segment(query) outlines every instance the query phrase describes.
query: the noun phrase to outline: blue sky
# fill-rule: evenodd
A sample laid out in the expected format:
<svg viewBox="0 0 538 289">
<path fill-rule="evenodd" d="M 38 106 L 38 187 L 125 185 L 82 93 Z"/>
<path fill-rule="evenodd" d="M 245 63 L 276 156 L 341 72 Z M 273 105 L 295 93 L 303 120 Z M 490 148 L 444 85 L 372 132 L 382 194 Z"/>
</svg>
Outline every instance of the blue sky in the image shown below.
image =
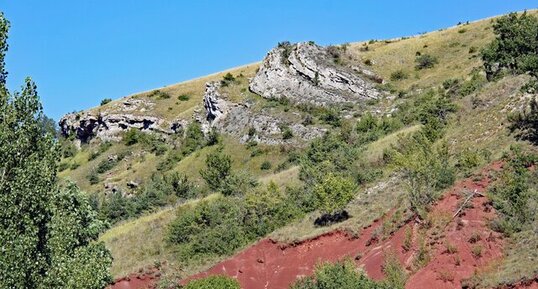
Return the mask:
<svg viewBox="0 0 538 289">
<path fill-rule="evenodd" d="M 293 42 L 311 40 L 324 45 L 372 39 L 382 39 L 415 34 L 454 25 L 460 21 L 475 20 L 514 11 L 537 8 L 536 1 L 517 0 L 389 1 L 274 0 L 270 1 L 252 0 L 218 1 L 196 0 L 187 1 L 101 0 L 74 1 L 70 0 L 0 0 L 0 8 L 11 22 L 10 47 L 6 60 L 9 73 L 8 82 L 9 89 L 19 89 L 25 76 L 31 76 L 37 83 L 46 114 L 56 119 L 69 112 L 95 106 L 104 98 L 117 98 L 133 93 L 155 88 L 260 60 L 279 41 L 288 40 Z"/>
</svg>

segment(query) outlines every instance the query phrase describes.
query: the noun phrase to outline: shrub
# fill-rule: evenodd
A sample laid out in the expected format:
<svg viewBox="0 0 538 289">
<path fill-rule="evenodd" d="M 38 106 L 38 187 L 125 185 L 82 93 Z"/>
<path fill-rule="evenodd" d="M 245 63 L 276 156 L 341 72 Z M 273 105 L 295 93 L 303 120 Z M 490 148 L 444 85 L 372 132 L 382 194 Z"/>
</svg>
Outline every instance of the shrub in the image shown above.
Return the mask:
<svg viewBox="0 0 538 289">
<path fill-rule="evenodd" d="M 113 100 L 109 98 L 104 98 L 106 99 L 101 100 L 100 105 L 102 106 L 107 104 L 111 102 Z"/>
<path fill-rule="evenodd" d="M 286 140 L 287 139 L 291 139 L 293 137 L 293 133 L 290 127 L 288 126 L 284 126 L 281 128 L 282 134 L 282 138 Z"/>
<path fill-rule="evenodd" d="M 183 155 L 187 155 L 202 147 L 204 144 L 204 135 L 201 128 L 200 124 L 197 122 L 191 122 L 188 126 L 185 134 L 185 138 L 183 142 L 182 151 Z"/>
<path fill-rule="evenodd" d="M 190 95 L 186 94 L 182 94 L 178 96 L 178 100 L 181 101 L 188 101 L 190 99 Z"/>
<path fill-rule="evenodd" d="M 400 69 L 400 70 L 395 71 L 391 73 L 390 78 L 392 81 L 396 81 L 403 80 L 408 78 L 408 74 L 404 71 Z"/>
<path fill-rule="evenodd" d="M 316 203 L 321 212 L 325 214 L 334 214 L 344 209 L 344 208 L 354 196 L 355 185 L 349 180 L 345 178 L 330 174 L 324 178 L 322 182 L 315 186 L 314 191 L 314 195 L 316 199 Z"/>
<path fill-rule="evenodd" d="M 221 193 L 226 196 L 236 196 L 243 195 L 259 185 L 256 179 L 246 172 L 240 172 L 238 173 L 234 173 L 224 179 L 221 188 Z"/>
<path fill-rule="evenodd" d="M 393 253 L 389 253 L 384 256 L 384 261 L 382 269 L 385 276 L 383 283 L 389 288 L 396 289 L 404 289 L 407 278 L 407 274 L 405 270 L 399 260 L 397 256 Z"/>
<path fill-rule="evenodd" d="M 437 58 L 431 55 L 427 54 L 422 54 L 418 56 L 417 56 L 415 60 L 416 63 L 415 68 L 419 70 L 431 68 L 433 68 L 438 62 Z"/>
<path fill-rule="evenodd" d="M 177 218 L 169 225 L 168 242 L 177 246 L 180 257 L 187 260 L 206 256 L 213 256 L 230 255 L 238 248 L 247 244 L 248 241 L 247 236 L 241 222 L 243 216 L 241 203 L 234 199 L 223 197 L 223 196 L 208 200 L 203 200 L 196 204 L 184 207 L 180 207 Z"/>
<path fill-rule="evenodd" d="M 536 98 L 532 98 L 529 103 L 528 108 L 522 110 L 524 111 L 511 114 L 508 117 L 510 124 L 509 128 L 511 132 L 515 134 L 516 137 L 523 140 L 527 140 L 535 144 L 538 144 L 538 102 Z"/>
<path fill-rule="evenodd" d="M 222 86 L 225 87 L 232 83 L 233 83 L 237 80 L 236 79 L 232 74 L 228 72 L 228 73 L 223 76 L 223 78 L 220 83 L 221 83 Z"/>
<path fill-rule="evenodd" d="M 206 169 L 201 169 L 200 173 L 202 177 L 206 182 L 209 187 L 214 190 L 218 190 L 221 188 L 222 184 L 227 177 L 231 174 L 231 164 L 232 162 L 230 156 L 223 154 L 219 151 L 216 151 L 209 154 L 206 159 Z"/>
<path fill-rule="evenodd" d="M 125 132 L 123 136 L 123 140 L 126 145 L 129 146 L 133 145 L 138 143 L 142 137 L 141 134 L 141 133 L 138 129 L 134 128 L 131 128 Z"/>
<path fill-rule="evenodd" d="M 200 279 L 191 281 L 187 285 L 182 288 L 186 289 L 240 289 L 240 286 L 237 280 L 226 276 L 210 276 Z"/>
<path fill-rule="evenodd" d="M 332 264 L 330 263 L 326 263 L 317 265 L 313 276 L 304 277 L 297 280 L 291 287 L 291 289 L 361 289 L 365 288 L 372 289 L 390 289 L 389 285 L 382 284 L 369 279 L 365 274 L 357 270 L 353 261 L 348 260 Z"/>
<path fill-rule="evenodd" d="M 94 185 L 100 182 L 99 177 L 96 171 L 94 170 L 93 169 L 87 177 L 88 180 L 91 185 Z"/>
<path fill-rule="evenodd" d="M 272 165 L 269 161 L 265 161 L 261 164 L 260 169 L 263 170 L 267 170 L 271 169 Z"/>
</svg>

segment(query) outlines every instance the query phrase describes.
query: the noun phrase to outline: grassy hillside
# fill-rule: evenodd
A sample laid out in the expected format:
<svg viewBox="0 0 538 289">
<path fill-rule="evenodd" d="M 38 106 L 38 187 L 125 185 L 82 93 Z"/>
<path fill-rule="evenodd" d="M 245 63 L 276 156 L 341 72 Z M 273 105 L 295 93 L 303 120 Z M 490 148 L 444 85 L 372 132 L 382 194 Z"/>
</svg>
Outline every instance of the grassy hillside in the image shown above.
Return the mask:
<svg viewBox="0 0 538 289">
<path fill-rule="evenodd" d="M 355 233 L 394 208 L 396 213 L 387 221 L 381 234 L 390 234 L 395 227 L 410 216 L 410 205 L 404 196 L 408 188 L 398 167 L 390 161 L 389 153 L 402 147 L 407 139 L 426 127 L 416 118 L 420 113 L 415 110 L 429 100 L 429 95 L 444 95 L 456 109 L 448 116 L 439 139 L 435 139 L 434 147 L 439 147 L 446 143 L 450 157 L 449 162 L 457 178 L 468 175 L 485 164 L 500 157 L 511 145 L 518 144 L 530 148 L 528 143 L 516 141 L 507 129 L 507 115 L 521 107 L 526 102 L 520 89 L 528 80 L 528 76 L 508 76 L 496 82 L 486 82 L 479 51 L 493 39 L 492 18 L 412 37 L 385 41 L 379 40 L 348 44 L 347 49 L 350 64 L 365 65 L 386 80 L 377 86 L 395 96 L 366 105 L 362 108 L 377 115 L 388 113 L 402 123 L 398 128 L 363 142 L 356 142 L 362 135 L 356 132 L 359 120 L 365 115 L 360 113 L 330 129 L 335 134 L 344 135 L 349 124 L 353 131 L 346 148 L 356 153 L 356 157 L 342 171 L 346 177 L 355 178 L 358 185 L 354 189 L 354 197 L 344 209 L 352 216 L 345 221 L 326 226 L 317 226 L 313 224 L 321 213 L 315 208 L 305 209 L 293 217 L 287 224 L 280 225 L 267 236 L 280 241 L 295 242 L 337 229 Z M 95 158 L 89 157 L 104 144 L 95 143 L 85 146 L 73 156 L 61 161 L 68 167 L 60 173 L 61 177 L 71 179 L 88 192 L 103 195 L 104 185 L 108 183 L 124 185 L 132 180 L 144 186 L 153 174 L 179 172 L 186 175 L 204 193 L 193 198 L 209 200 L 220 194 L 210 194 L 199 172 L 206 167 L 205 160 L 210 153 L 220 150 L 231 157 L 233 172 L 246 171 L 261 184 L 255 190 L 262 190 L 273 181 L 286 194 L 302 190 L 310 192 L 317 183 L 309 184 L 307 165 L 303 162 L 314 148 L 301 146 L 246 145 L 229 136 L 223 135 L 218 145 L 201 147 L 190 154 L 173 162 L 171 167 L 161 172 L 158 167 L 178 148 L 168 143 L 164 154 L 153 152 L 143 143 L 131 145 L 116 142 Z M 181 200 L 163 208 L 150 210 L 139 218 L 120 222 L 101 237 L 114 256 L 113 273 L 120 276 L 142 267 L 166 260 L 172 267 L 179 268 L 183 276 L 207 268 L 227 255 L 205 257 L 191 262 L 183 260 L 175 247 L 165 241 L 169 225 L 177 215 L 183 214 L 195 205 L 197 200 Z M 315 112 L 309 112 L 284 104 L 277 105 L 248 92 L 248 78 L 254 75 L 259 64 L 252 64 L 213 75 L 161 88 L 158 91 L 171 97 L 159 98 L 154 90 L 134 95 L 127 98 L 147 99 L 157 103 L 151 111 L 135 112 L 157 116 L 168 121 L 190 118 L 195 110 L 200 109 L 206 81 L 219 80 L 229 71 L 238 81 L 222 90 L 228 99 L 239 102 L 249 99 L 255 100 L 254 110 L 270 107 L 293 120 L 299 120 L 305 115 L 311 114 L 316 118 Z M 100 175 L 97 183 L 91 184 L 88 177 L 96 167 L 111 156 L 126 155 L 111 168 Z M 329 160 L 315 166 L 313 173 L 325 174 L 323 166 L 338 165 L 338 160 Z M 91 110 L 112 113 L 121 99 Z M 417 68 L 422 60 L 431 61 L 431 67 Z"/>
</svg>

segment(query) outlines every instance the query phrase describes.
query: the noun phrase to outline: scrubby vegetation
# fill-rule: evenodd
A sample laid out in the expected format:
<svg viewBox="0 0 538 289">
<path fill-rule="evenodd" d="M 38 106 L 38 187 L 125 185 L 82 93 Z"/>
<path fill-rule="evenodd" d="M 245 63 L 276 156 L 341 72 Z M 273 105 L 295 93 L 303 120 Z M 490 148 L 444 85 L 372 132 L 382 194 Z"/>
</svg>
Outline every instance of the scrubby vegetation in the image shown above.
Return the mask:
<svg viewBox="0 0 538 289">
<path fill-rule="evenodd" d="M 389 284 L 380 283 L 373 281 L 366 276 L 365 273 L 358 271 L 354 263 L 350 260 L 332 264 L 329 263 L 325 264 L 321 264 L 317 267 L 313 276 L 306 277 L 299 279 L 296 283 L 291 286 L 291 289 L 323 289 L 328 288 L 355 289 L 364 289 L 362 288 L 375 289 L 402 288 L 404 287 L 394 287 Z"/>
<path fill-rule="evenodd" d="M 201 279 L 192 281 L 183 288 L 186 289 L 210 289 L 208 288 L 215 289 L 240 289 L 240 285 L 236 280 L 229 277 L 223 276 L 212 276 Z"/>
</svg>

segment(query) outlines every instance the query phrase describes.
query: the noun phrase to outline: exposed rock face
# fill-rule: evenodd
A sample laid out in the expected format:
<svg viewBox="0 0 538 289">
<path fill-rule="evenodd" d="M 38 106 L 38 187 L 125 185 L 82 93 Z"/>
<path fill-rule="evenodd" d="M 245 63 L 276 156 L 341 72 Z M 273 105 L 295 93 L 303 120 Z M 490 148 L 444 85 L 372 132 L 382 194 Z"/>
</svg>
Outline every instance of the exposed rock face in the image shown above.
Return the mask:
<svg viewBox="0 0 538 289">
<path fill-rule="evenodd" d="M 94 138 L 99 138 L 103 140 L 115 140 L 119 139 L 119 134 L 131 128 L 139 129 L 145 131 L 168 132 L 160 127 L 164 122 L 157 117 L 147 116 L 141 116 L 129 114 L 101 114 L 95 115 L 85 112 L 80 113 L 73 113 L 65 115 L 59 122 L 61 132 L 65 137 L 75 134 L 75 139 L 85 144 Z"/>
<path fill-rule="evenodd" d="M 296 103 L 308 102 L 317 105 L 325 105 L 359 101 L 367 99 L 374 99 L 380 97 L 380 92 L 374 88 L 371 82 L 358 76 L 353 70 L 333 63 L 332 58 L 327 49 L 310 42 L 305 42 L 292 45 L 288 44 L 280 45 L 269 52 L 255 77 L 251 81 L 249 87 L 251 91 L 264 97 L 277 99 L 285 97 Z"/>
<path fill-rule="evenodd" d="M 213 128 L 217 129 L 219 132 L 228 134 L 238 138 L 242 144 L 249 141 L 254 141 L 267 144 L 273 144 L 296 143 L 300 141 L 310 140 L 323 135 L 325 129 L 312 126 L 308 127 L 300 124 L 287 125 L 287 121 L 281 116 L 275 115 L 265 112 L 254 112 L 248 103 L 243 104 L 233 103 L 225 100 L 218 90 L 220 84 L 212 82 L 206 84 L 206 89 L 204 97 L 204 103 L 205 113 L 204 117 L 195 117 L 196 120 L 202 123 L 202 128 L 205 133 L 209 132 Z M 283 130 L 286 126 L 289 128 L 293 134 L 293 138 L 283 139 Z"/>
</svg>

